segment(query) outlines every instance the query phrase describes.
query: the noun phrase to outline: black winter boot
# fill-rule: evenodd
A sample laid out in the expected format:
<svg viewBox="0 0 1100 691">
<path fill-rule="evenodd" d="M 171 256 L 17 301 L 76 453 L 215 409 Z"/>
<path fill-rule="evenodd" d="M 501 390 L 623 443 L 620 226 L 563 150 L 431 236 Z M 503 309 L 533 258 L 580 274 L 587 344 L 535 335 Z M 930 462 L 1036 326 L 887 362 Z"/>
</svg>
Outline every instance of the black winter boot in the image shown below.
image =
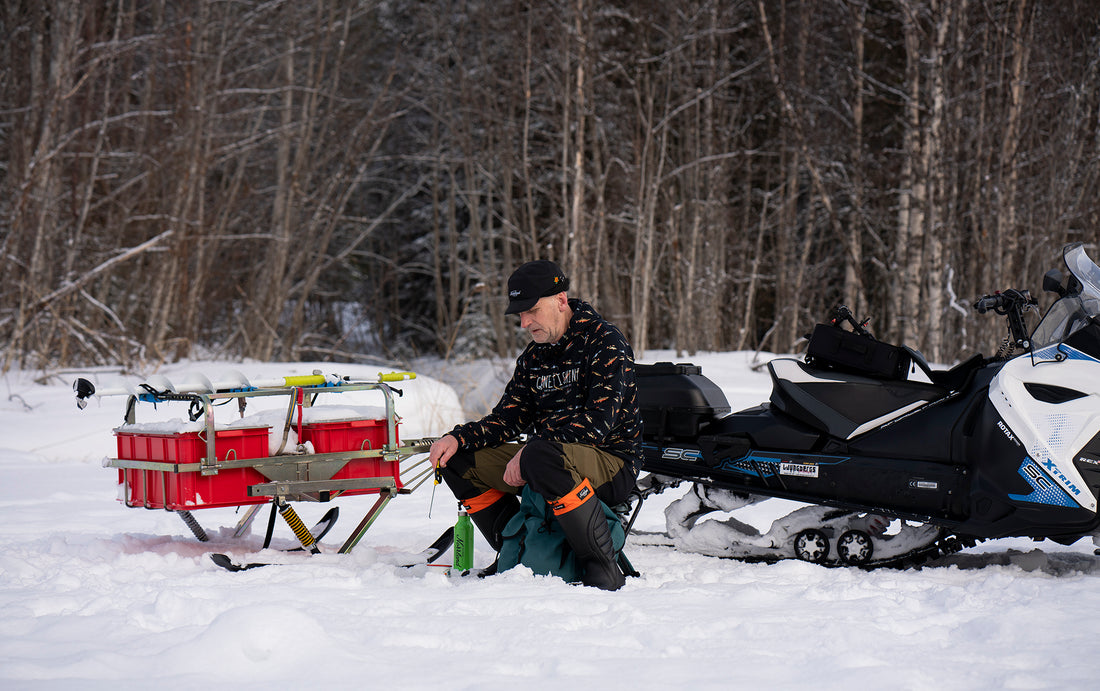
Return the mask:
<svg viewBox="0 0 1100 691">
<path fill-rule="evenodd" d="M 581 582 L 585 585 L 611 591 L 619 590 L 625 583 L 625 576 L 616 561 L 611 535 L 606 516 L 589 482 L 586 478 L 565 497 L 550 503 L 560 526 L 584 571 Z"/>
</svg>

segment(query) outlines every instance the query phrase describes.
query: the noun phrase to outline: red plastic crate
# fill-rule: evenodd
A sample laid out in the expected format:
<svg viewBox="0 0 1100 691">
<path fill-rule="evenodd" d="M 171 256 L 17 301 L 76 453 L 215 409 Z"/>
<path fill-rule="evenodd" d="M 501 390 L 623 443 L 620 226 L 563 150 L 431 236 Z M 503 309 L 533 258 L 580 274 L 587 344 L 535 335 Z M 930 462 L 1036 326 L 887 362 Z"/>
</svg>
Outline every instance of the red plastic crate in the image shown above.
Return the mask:
<svg viewBox="0 0 1100 691">
<path fill-rule="evenodd" d="M 356 419 L 335 421 L 303 423 L 299 437 L 299 443 L 311 442 L 316 453 L 324 453 L 382 449 L 387 440 L 387 422 L 383 419 Z M 351 460 L 334 475 L 332 479 L 393 478 L 398 488 L 402 487 L 400 476 L 399 461 L 386 461 L 380 457 Z M 377 489 L 345 491 L 345 496 L 378 493 Z M 399 443 L 395 437 L 394 444 Z"/>
<path fill-rule="evenodd" d="M 153 470 L 119 469 L 119 481 L 124 487 L 126 505 L 160 509 L 183 510 L 267 503 L 270 497 L 248 495 L 248 487 L 268 480 L 253 468 L 222 469 L 215 475 L 203 475 L 198 471 L 178 473 Z M 206 445 L 197 432 L 158 434 L 116 431 L 118 459 L 156 461 L 168 463 L 198 463 L 206 456 Z M 263 458 L 268 456 L 268 427 L 217 430 L 215 434 L 215 454 L 218 461 L 230 459 Z"/>
</svg>

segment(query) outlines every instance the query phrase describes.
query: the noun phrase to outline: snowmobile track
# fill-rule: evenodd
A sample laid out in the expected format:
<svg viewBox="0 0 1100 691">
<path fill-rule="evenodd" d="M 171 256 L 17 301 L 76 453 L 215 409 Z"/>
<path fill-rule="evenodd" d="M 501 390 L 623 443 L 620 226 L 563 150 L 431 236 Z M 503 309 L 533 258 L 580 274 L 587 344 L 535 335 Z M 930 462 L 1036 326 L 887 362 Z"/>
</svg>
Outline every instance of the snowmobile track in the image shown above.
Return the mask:
<svg viewBox="0 0 1100 691">
<path fill-rule="evenodd" d="M 941 558 L 952 555 L 974 546 L 983 540 L 965 536 L 959 536 L 943 532 L 934 540 L 928 544 L 900 555 L 863 564 L 852 564 L 841 561 L 819 562 L 819 566 L 830 568 L 845 567 L 870 571 L 878 569 L 917 569 Z M 666 532 L 652 531 L 634 531 L 627 537 L 631 545 L 641 547 L 676 547 L 675 541 Z M 701 555 L 753 564 L 759 563 L 774 564 L 784 561 L 794 560 L 802 561 L 794 557 L 763 555 L 729 556 Z"/>
</svg>

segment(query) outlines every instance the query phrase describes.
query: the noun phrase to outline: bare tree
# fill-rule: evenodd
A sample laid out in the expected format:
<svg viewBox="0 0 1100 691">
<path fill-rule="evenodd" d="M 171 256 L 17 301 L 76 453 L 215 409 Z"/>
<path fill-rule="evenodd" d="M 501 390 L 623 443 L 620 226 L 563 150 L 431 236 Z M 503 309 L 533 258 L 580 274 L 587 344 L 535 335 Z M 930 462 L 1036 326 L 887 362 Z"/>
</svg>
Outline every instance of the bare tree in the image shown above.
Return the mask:
<svg viewBox="0 0 1100 691">
<path fill-rule="evenodd" d="M 4 367 L 105 362 L 148 364 L 201 352 L 261 358 L 356 358 L 371 350 L 398 358 L 428 351 L 454 356 L 509 354 L 521 343 L 515 321 L 502 315 L 505 277 L 521 261 L 548 256 L 565 264 L 577 293 L 624 327 L 640 354 L 651 348 L 799 350 L 801 337 L 839 301 L 876 320 L 878 336 L 920 347 L 935 360 L 990 348 L 1004 327 L 969 315 L 968 302 L 984 292 L 1032 283 L 1069 239 L 1094 242 L 1100 191 L 1097 136 L 1100 5 L 1088 1 L 754 0 L 485 2 L 163 2 L 49 0 L 0 3 L 0 112 L 0 296 Z"/>
</svg>

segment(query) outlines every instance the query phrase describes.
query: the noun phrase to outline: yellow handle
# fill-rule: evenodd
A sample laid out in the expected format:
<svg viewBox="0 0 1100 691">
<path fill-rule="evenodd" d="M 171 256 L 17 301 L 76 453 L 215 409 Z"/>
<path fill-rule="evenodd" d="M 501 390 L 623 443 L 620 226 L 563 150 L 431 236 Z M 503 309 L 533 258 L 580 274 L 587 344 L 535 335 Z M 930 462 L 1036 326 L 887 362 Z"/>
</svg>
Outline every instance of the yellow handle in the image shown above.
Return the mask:
<svg viewBox="0 0 1100 691">
<path fill-rule="evenodd" d="M 383 373 L 379 372 L 379 382 L 390 382 L 403 381 L 407 379 L 416 379 L 416 374 L 412 372 L 397 372 Z"/>
<path fill-rule="evenodd" d="M 283 377 L 285 387 L 306 386 L 315 386 L 325 384 L 326 380 L 325 375 L 301 375 L 297 376 L 293 376 Z"/>
</svg>

